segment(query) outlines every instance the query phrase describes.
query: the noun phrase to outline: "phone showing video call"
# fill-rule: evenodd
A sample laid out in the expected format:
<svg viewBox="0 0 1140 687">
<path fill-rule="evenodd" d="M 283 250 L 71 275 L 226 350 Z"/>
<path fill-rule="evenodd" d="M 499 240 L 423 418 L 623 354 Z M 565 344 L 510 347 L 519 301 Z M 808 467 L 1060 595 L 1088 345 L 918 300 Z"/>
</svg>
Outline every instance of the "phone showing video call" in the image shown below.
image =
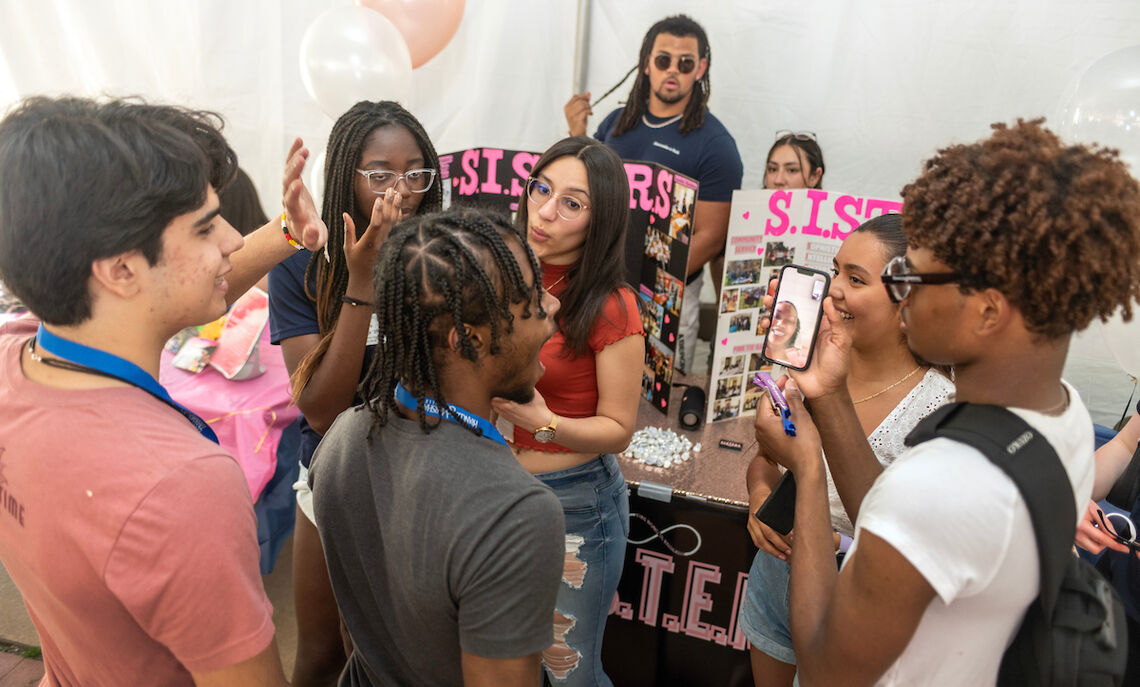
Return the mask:
<svg viewBox="0 0 1140 687">
<path fill-rule="evenodd" d="M 786 265 L 781 269 L 770 315 L 771 322 L 765 337 L 763 348 L 763 358 L 790 369 L 803 370 L 810 365 L 822 315 L 823 299 L 828 295 L 830 275 L 825 272 L 797 265 Z"/>
</svg>

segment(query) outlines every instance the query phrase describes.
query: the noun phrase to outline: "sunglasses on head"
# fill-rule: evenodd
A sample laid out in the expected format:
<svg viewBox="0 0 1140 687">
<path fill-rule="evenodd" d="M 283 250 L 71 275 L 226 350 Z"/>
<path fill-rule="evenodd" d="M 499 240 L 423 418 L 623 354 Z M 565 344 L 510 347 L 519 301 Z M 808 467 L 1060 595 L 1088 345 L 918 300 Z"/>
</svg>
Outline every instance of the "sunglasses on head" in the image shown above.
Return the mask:
<svg viewBox="0 0 1140 687">
<path fill-rule="evenodd" d="M 775 140 L 792 139 L 803 141 L 809 140 L 813 141 L 817 140 L 815 132 L 805 131 L 780 130 L 776 132 Z"/>
<path fill-rule="evenodd" d="M 694 71 L 697 65 L 697 59 L 690 55 L 681 55 L 676 58 L 677 71 L 682 74 L 688 74 Z M 675 60 L 672 55 L 665 53 L 661 53 L 654 56 L 653 61 L 656 68 L 661 71 L 668 71 Z"/>
</svg>

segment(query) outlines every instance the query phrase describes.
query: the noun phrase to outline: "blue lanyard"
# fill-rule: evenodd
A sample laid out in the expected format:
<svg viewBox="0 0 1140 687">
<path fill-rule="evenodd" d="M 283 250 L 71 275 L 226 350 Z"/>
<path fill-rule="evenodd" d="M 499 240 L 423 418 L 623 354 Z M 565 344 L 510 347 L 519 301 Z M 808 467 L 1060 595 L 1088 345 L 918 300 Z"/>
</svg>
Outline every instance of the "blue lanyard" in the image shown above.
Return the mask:
<svg viewBox="0 0 1140 687">
<path fill-rule="evenodd" d="M 424 411 L 426 415 L 462 424 L 475 431 L 479 436 L 496 441 L 506 446 L 508 445 L 502 435 L 489 420 L 473 414 L 460 407 L 447 403 L 447 407 L 450 412 L 445 416 L 440 413 L 437 401 L 430 397 L 423 397 Z M 395 394 L 396 401 L 410 410 L 416 409 L 418 405 L 417 400 L 401 383 L 397 383 Z"/>
<path fill-rule="evenodd" d="M 147 372 L 133 363 L 112 354 L 71 341 L 58 336 L 45 329 L 41 322 L 36 337 L 36 346 L 52 355 L 130 384 L 144 390 L 169 405 L 187 418 L 203 436 L 215 443 L 219 443 L 217 436 L 207 423 L 192 411 L 173 400 L 165 388 Z"/>
</svg>

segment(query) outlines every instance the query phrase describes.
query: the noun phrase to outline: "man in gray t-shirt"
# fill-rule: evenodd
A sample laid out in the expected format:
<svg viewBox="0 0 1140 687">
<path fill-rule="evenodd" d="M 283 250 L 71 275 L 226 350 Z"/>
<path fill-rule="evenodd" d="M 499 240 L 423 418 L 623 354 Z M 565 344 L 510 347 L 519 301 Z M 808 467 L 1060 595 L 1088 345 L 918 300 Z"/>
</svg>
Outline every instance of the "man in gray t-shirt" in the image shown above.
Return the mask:
<svg viewBox="0 0 1140 687">
<path fill-rule="evenodd" d="M 489 419 L 494 396 L 528 402 L 543 371 L 538 351 L 553 332 L 558 301 L 542 290 L 538 263 L 520 236 L 505 220 L 471 211 L 455 211 L 411 219 L 394 230 L 377 259 L 374 300 L 381 333 L 374 365 L 361 387 L 367 404 L 345 412 L 336 420 L 315 453 L 310 470 L 315 514 L 336 599 L 354 645 L 340 685 L 536 685 L 539 680 L 539 653 L 553 642 L 553 610 L 564 557 L 564 523 L 558 498 L 521 467 Z"/>
</svg>

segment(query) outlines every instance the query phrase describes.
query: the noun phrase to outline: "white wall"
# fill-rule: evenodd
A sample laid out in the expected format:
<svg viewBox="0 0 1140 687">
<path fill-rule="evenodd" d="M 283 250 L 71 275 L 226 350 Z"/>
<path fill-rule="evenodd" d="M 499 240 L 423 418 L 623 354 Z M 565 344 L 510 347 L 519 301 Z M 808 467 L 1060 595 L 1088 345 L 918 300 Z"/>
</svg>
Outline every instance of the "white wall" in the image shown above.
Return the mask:
<svg viewBox="0 0 1140 687">
<path fill-rule="evenodd" d="M 759 187 L 765 154 L 777 129 L 805 129 L 818 133 L 828 166 L 824 186 L 864 195 L 895 196 L 938 146 L 985 136 L 990 122 L 1045 115 L 1056 125 L 1081 73 L 1100 56 L 1140 42 L 1140 4 L 1134 0 L 893 0 L 717 0 L 593 0 L 587 87 L 599 96 L 635 63 L 641 38 L 652 21 L 674 12 L 688 12 L 706 27 L 712 44 L 712 109 L 734 134 L 744 157 L 746 187 Z M 349 0 L 184 0 L 178 4 L 135 0 L 9 0 L 0 4 L 0 108 L 32 93 L 127 94 L 215 109 L 226 115 L 229 135 L 271 215 L 277 204 L 281 160 L 294 134 L 320 148 L 332 123 L 307 97 L 298 74 L 298 44 L 305 29 L 320 12 Z M 468 0 L 465 18 L 455 38 L 440 55 L 415 72 L 411 109 L 421 118 L 441 153 L 479 144 L 540 151 L 566 132 L 560 109 L 571 91 L 577 0 Z M 1132 384 L 1109 360 L 1087 392 L 1101 422 L 1123 405 Z M 599 106 L 591 127 L 628 92 L 628 83 Z M 1091 345 L 1089 359 L 1104 361 L 1103 351 Z"/>
</svg>

